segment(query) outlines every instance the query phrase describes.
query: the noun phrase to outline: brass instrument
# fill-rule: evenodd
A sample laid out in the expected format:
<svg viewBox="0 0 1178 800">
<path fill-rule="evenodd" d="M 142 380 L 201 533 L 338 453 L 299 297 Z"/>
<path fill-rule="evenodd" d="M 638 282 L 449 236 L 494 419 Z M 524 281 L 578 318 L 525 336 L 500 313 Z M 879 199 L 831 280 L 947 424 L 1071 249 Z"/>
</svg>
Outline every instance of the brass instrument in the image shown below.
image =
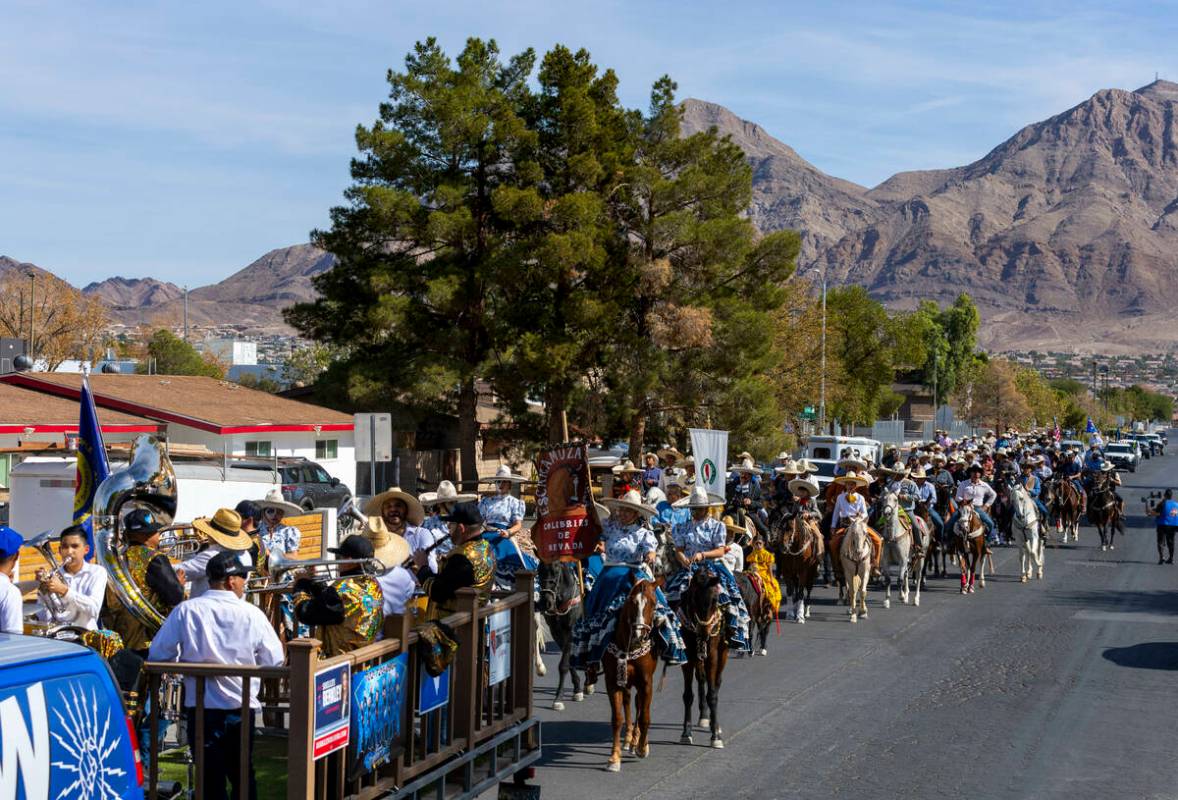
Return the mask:
<svg viewBox="0 0 1178 800">
<path fill-rule="evenodd" d="M 208 544 L 208 537 L 201 533 L 190 524 L 172 524 L 161 529 L 158 549 L 166 553 L 167 557 L 173 561 L 184 561 L 196 555 L 204 545 Z"/>
<path fill-rule="evenodd" d="M 35 548 L 51 568 L 47 574 L 43 569 L 37 571 L 37 579 L 39 586 L 39 593 L 44 599 L 45 606 L 54 622 L 58 622 L 65 610 L 62 599 L 56 595 L 44 589 L 44 585 L 51 577 L 55 576 L 65 581 L 64 567 L 72 561 L 72 557 L 67 557 L 65 561 L 59 563 L 51 545 L 52 540 L 52 530 L 46 530 L 26 541 L 25 545 Z"/>
<path fill-rule="evenodd" d="M 106 568 L 110 578 L 109 585 L 130 614 L 150 632 L 158 630 L 165 616 L 150 603 L 134 580 L 124 557 L 128 546 L 121 529 L 121 518 L 126 512 L 138 507 L 147 507 L 169 524 L 174 518 L 177 502 L 176 477 L 171 463 L 160 442 L 152 437 L 143 434 L 133 443 L 128 466 L 111 474 L 97 487 L 93 508 L 94 543 L 96 560 Z"/>
<path fill-rule="evenodd" d="M 296 571 L 306 571 L 310 573 L 307 577 L 316 583 L 334 584 L 351 577 L 357 573 L 341 574 L 341 570 L 346 567 L 360 566 L 362 575 L 375 578 L 387 572 L 388 568 L 378 559 L 286 559 L 275 553 L 270 555 L 269 576 L 252 576 L 247 585 L 246 594 L 254 594 L 278 588 L 288 573 Z"/>
</svg>

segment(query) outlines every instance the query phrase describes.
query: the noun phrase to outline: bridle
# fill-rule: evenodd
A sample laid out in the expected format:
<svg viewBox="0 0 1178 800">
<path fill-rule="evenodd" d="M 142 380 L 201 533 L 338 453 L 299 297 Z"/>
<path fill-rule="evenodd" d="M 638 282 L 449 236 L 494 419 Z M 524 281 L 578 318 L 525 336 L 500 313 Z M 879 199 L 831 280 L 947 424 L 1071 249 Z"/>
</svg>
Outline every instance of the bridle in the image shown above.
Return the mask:
<svg viewBox="0 0 1178 800">
<path fill-rule="evenodd" d="M 540 597 L 551 597 L 551 602 L 547 604 L 548 610 L 541 612 L 548 616 L 558 617 L 567 615 L 582 602 L 583 590 L 577 580 L 577 591 L 562 605 L 558 603 L 558 588 L 561 576 L 565 568 L 557 566 L 556 571 L 552 573 L 551 580 L 541 584 L 539 592 Z"/>
<path fill-rule="evenodd" d="M 634 592 L 638 587 L 650 582 L 644 579 L 636 583 L 630 594 L 642 600 L 635 602 L 634 618 L 630 622 L 626 645 L 625 649 L 618 647 L 615 641 L 610 641 L 605 651 L 616 659 L 616 674 L 617 684 L 624 687 L 627 682 L 627 669 L 629 662 L 641 658 L 651 652 L 653 624 L 646 624 L 644 613 L 647 600 L 644 592 Z M 654 614 L 652 606 L 652 623 Z"/>
</svg>

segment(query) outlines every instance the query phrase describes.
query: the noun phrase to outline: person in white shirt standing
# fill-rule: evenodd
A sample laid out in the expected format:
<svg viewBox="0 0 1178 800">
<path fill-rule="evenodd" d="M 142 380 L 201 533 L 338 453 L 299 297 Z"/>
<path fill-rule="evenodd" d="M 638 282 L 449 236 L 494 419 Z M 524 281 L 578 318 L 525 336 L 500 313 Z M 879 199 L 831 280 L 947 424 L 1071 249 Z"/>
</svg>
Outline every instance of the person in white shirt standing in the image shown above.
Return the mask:
<svg viewBox="0 0 1178 800">
<path fill-rule="evenodd" d="M 12 580 L 23 541 L 23 537 L 14 530 L 5 526 L 0 526 L 0 633 L 22 634 L 24 630 L 23 623 L 23 606 L 21 593 Z"/>
<path fill-rule="evenodd" d="M 60 625 L 69 625 L 92 630 L 98 630 L 98 620 L 104 600 L 108 574 L 100 565 L 86 562 L 90 552 L 84 527 L 72 524 L 60 533 L 58 544 L 58 562 L 62 568 L 60 572 L 53 572 L 47 569 L 38 570 L 37 577 L 40 582 L 39 593 L 44 609 L 38 615 L 40 620 Z"/>
<path fill-rule="evenodd" d="M 222 552 L 213 557 L 205 568 L 210 587 L 202 596 L 183 602 L 170 613 L 151 643 L 149 661 L 236 665 L 277 666 L 285 660 L 282 645 L 263 612 L 243 599 L 247 578 L 251 570 L 238 552 Z M 195 679 L 186 677 L 184 692 L 189 741 L 195 744 L 197 713 L 202 713 L 204 722 L 203 763 L 204 797 L 214 800 L 226 798 L 225 782 L 232 784 L 233 797 L 240 796 L 240 757 L 249 758 L 249 797 L 258 797 L 252 761 L 253 747 L 252 733 L 254 713 L 262 708 L 257 697 L 261 681 L 250 679 L 248 688 L 251 710 L 246 718 L 242 719 L 242 678 L 212 678 L 207 681 L 203 709 L 195 709 Z M 249 741 L 240 741 L 244 734 Z"/>
</svg>

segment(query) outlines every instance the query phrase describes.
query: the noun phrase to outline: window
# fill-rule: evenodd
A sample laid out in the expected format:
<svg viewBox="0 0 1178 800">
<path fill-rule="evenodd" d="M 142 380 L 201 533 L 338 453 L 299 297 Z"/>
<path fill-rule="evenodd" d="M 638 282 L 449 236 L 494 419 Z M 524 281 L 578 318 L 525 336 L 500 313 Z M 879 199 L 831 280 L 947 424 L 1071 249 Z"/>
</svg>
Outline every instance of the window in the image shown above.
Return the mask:
<svg viewBox="0 0 1178 800">
<path fill-rule="evenodd" d="M 315 444 L 315 455 L 316 459 L 336 459 L 338 456 L 338 440 L 332 439 L 326 440 L 317 440 Z"/>
<path fill-rule="evenodd" d="M 245 454 L 248 456 L 253 456 L 268 457 L 272 455 L 271 441 L 247 441 L 245 444 Z"/>
<path fill-rule="evenodd" d="M 331 478 L 325 470 L 318 466 L 309 467 L 309 471 L 313 474 L 315 482 L 327 484 L 331 482 Z"/>
</svg>

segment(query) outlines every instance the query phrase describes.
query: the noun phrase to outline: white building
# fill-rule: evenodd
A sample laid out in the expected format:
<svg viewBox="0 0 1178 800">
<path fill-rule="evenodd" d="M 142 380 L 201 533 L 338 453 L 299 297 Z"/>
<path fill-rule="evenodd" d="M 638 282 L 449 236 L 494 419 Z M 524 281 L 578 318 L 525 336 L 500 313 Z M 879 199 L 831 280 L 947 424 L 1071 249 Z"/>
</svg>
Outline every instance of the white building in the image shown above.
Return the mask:
<svg viewBox="0 0 1178 800">
<path fill-rule="evenodd" d="M 219 360 L 226 363 L 230 366 L 257 365 L 257 342 L 226 338 L 205 340 L 201 345 L 201 349 L 214 355 Z"/>
<path fill-rule="evenodd" d="M 170 443 L 202 445 L 214 452 L 232 456 L 301 457 L 318 462 L 331 476 L 339 479 L 355 495 L 356 467 L 352 417 L 336 411 L 246 388 L 235 383 L 199 376 L 97 374 L 89 378 L 105 437 L 107 424 L 103 419 L 104 409 L 122 415 L 118 421 L 136 429 L 146 426 L 161 429 Z M 72 401 L 72 429 L 76 431 L 81 375 L 50 373 L 19 373 L 0 376 L 0 387 L 17 387 L 41 394 L 57 409 L 62 399 Z M 29 419 L 12 420 L 7 435 L 14 436 L 28 427 Z M 64 414 L 58 409 L 52 414 L 54 426 L 66 424 L 56 419 Z"/>
</svg>

